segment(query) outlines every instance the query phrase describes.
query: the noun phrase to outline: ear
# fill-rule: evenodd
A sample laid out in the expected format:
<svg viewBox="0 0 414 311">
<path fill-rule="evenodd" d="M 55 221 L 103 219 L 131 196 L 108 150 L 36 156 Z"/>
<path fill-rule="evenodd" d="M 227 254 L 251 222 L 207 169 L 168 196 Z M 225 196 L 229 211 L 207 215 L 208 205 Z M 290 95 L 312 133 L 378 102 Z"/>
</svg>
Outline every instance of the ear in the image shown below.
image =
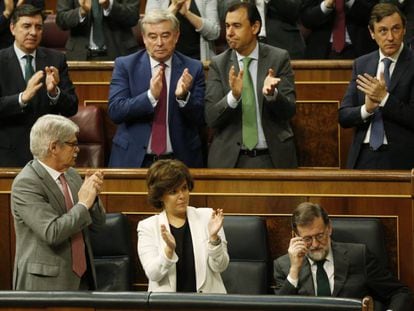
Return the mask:
<svg viewBox="0 0 414 311">
<path fill-rule="evenodd" d="M 375 40 L 374 32 L 371 30 L 370 26 L 368 26 L 368 29 L 372 39 Z"/>
<path fill-rule="evenodd" d="M 10 32 L 14 35 L 12 36 L 16 35 L 14 33 L 15 25 L 12 23 L 11 22 L 9 26 L 10 30 Z"/>
<path fill-rule="evenodd" d="M 328 228 L 328 235 L 331 236 L 332 232 L 332 225 L 331 221 L 329 221 Z"/>
<path fill-rule="evenodd" d="M 260 22 L 258 21 L 257 21 L 252 25 L 253 33 L 253 34 L 257 35 L 259 31 L 260 26 Z"/>
<path fill-rule="evenodd" d="M 56 141 L 52 142 L 50 142 L 48 148 L 48 150 L 51 155 L 55 155 L 57 151 L 58 147 L 58 142 Z"/>
</svg>

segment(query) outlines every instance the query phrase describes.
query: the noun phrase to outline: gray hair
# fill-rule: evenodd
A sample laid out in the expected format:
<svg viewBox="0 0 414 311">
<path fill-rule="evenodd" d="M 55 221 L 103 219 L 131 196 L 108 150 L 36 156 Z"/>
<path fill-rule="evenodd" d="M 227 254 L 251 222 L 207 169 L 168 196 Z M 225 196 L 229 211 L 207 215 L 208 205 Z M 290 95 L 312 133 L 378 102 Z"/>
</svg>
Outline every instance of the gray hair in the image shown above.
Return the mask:
<svg viewBox="0 0 414 311">
<path fill-rule="evenodd" d="M 71 138 L 75 134 L 79 133 L 79 126 L 69 119 L 65 117 L 58 115 L 48 114 L 41 117 L 36 121 L 31 130 L 30 135 L 30 150 L 34 157 L 41 160 L 47 158 L 50 143 L 54 142 L 58 142 L 63 143 Z"/>
<path fill-rule="evenodd" d="M 152 10 L 146 13 L 142 19 L 140 19 L 140 27 L 141 33 L 145 35 L 145 26 L 148 24 L 158 24 L 162 22 L 167 21 L 171 22 L 172 26 L 172 30 L 177 31 L 178 33 L 180 24 L 178 19 L 177 18 L 174 14 L 167 10 L 160 10 L 156 9 L 158 10 Z"/>
</svg>

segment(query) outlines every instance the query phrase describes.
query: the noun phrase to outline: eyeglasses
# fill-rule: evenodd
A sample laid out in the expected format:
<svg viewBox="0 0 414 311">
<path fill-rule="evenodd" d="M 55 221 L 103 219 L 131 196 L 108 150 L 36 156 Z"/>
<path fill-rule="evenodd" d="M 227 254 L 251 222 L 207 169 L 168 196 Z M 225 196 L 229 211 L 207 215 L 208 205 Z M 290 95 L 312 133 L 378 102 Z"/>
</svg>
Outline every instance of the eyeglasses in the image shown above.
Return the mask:
<svg viewBox="0 0 414 311">
<path fill-rule="evenodd" d="M 75 148 L 79 146 L 78 141 L 73 142 L 67 141 L 66 141 L 63 143 L 73 148 Z"/>
<path fill-rule="evenodd" d="M 326 230 L 322 233 L 317 234 L 313 236 L 308 236 L 302 237 L 302 241 L 303 240 L 305 244 L 312 244 L 314 238 L 317 242 L 322 243 L 324 243 L 326 238 L 327 230 L 325 229 Z"/>
</svg>

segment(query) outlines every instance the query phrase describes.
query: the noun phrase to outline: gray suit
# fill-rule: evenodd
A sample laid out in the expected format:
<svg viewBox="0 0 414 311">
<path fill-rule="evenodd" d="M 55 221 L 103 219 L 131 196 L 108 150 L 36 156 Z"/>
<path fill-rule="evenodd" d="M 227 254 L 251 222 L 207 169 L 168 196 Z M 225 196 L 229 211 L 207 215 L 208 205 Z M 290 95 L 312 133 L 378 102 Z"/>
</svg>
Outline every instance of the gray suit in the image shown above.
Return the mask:
<svg viewBox="0 0 414 311">
<path fill-rule="evenodd" d="M 93 257 L 87 229 L 92 223 L 94 229 L 105 223 L 105 212 L 100 201 L 96 203 L 89 211 L 80 204 L 76 204 L 67 212 L 62 191 L 47 171 L 36 159 L 28 163 L 17 176 L 12 184 L 11 204 L 16 236 L 16 248 L 13 281 L 13 289 L 18 290 L 79 290 L 80 278 L 73 273 L 70 238 L 73 234 L 82 230 L 86 247 L 86 255 L 91 274 L 96 288 L 96 278 L 94 269 L 92 264 Z M 74 202 L 78 202 L 77 194 L 83 181 L 75 169 L 70 168 L 65 174 Z"/>
<path fill-rule="evenodd" d="M 112 9 L 109 16 L 103 16 L 103 29 L 107 51 L 107 60 L 113 60 L 119 56 L 131 54 L 137 50 L 138 46 L 137 40 L 132 33 L 131 27 L 136 26 L 139 18 L 139 9 L 140 1 L 134 0 L 114 0 Z M 79 8 L 79 4 L 78 0 L 58 0 L 57 5 L 57 13 L 56 22 L 61 29 L 66 30 L 70 30 L 70 37 L 66 44 L 66 55 L 69 60 L 87 60 L 87 48 L 89 45 L 90 33 L 92 25 L 91 13 L 88 14 L 82 24 L 80 21 Z"/>
<path fill-rule="evenodd" d="M 287 51 L 261 43 L 259 43 L 259 54 L 256 89 L 258 94 L 259 108 L 265 137 L 273 164 L 275 168 L 292 168 L 297 167 L 297 162 L 293 131 L 289 122 L 296 112 L 294 77 Z M 242 117 L 241 102 L 236 109 L 228 107 L 227 95 L 230 91 L 229 80 L 229 70 L 233 64 L 238 74 L 239 68 L 236 52 L 230 48 L 221 54 L 213 58 L 209 68 L 206 93 L 205 115 L 208 126 L 214 129 L 214 137 L 210 147 L 208 158 L 208 166 L 214 168 L 232 168 L 236 165 L 242 145 Z M 263 83 L 270 67 L 281 80 L 277 87 L 278 94 L 275 100 L 268 102 L 262 93 Z"/>
<path fill-rule="evenodd" d="M 364 244 L 359 244 L 332 242 L 332 250 L 334 261 L 334 288 L 332 296 L 336 297 L 353 298 L 362 298 L 369 295 L 387 305 L 393 310 L 413 310 L 412 294 L 409 289 L 398 281 L 390 272 L 380 265 L 374 256 L 369 252 Z M 274 261 L 274 275 L 276 282 L 275 292 L 279 295 L 296 295 L 315 296 L 315 291 L 309 261 L 305 260 L 299 275 L 298 287 L 296 289 L 287 279 L 290 267 L 290 262 L 288 254 L 280 257 Z"/>
</svg>

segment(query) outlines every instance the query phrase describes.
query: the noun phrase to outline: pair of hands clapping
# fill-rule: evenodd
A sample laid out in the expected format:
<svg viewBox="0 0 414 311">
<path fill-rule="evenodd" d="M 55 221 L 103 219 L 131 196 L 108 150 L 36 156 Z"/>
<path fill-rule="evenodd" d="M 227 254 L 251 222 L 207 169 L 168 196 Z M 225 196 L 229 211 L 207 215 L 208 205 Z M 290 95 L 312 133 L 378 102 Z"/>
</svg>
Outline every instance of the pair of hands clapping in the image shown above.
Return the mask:
<svg viewBox="0 0 414 311">
<path fill-rule="evenodd" d="M 229 84 L 234 98 L 239 99 L 242 93 L 243 83 L 243 79 L 244 71 L 242 68 L 237 75 L 234 66 L 231 66 L 229 73 Z M 264 81 L 263 90 L 262 88 L 263 95 L 268 96 L 273 96 L 275 90 L 281 79 L 276 77 L 275 78 L 275 73 L 273 69 L 269 67 L 268 73 Z"/>
<path fill-rule="evenodd" d="M 218 238 L 218 231 L 222 228 L 224 219 L 223 211 L 222 209 L 213 210 L 211 217 L 208 224 L 209 240 L 212 241 L 216 241 Z M 167 229 L 165 225 L 161 225 L 161 235 L 166 245 L 165 249 L 165 253 L 168 258 L 172 258 L 174 252 L 176 247 L 176 242 L 174 237 Z"/>
<path fill-rule="evenodd" d="M 178 81 L 175 92 L 176 97 L 181 99 L 186 97 L 192 86 L 193 78 L 188 69 L 189 68 L 185 68 L 182 75 Z M 165 69 L 160 66 L 158 70 L 150 80 L 150 89 L 151 93 L 154 97 L 154 98 L 158 100 L 160 96 L 163 84 L 163 77 L 165 73 Z"/>
<path fill-rule="evenodd" d="M 43 84 L 42 81 L 46 74 L 45 82 L 47 91 L 51 97 L 55 97 L 58 93 L 57 87 L 60 81 L 59 71 L 56 67 L 52 66 L 46 66 L 44 71 L 40 70 L 33 74 L 33 75 L 29 80 L 25 89 L 22 95 L 22 101 L 25 103 L 29 102 L 36 94 Z"/>
<path fill-rule="evenodd" d="M 98 170 L 93 173 L 92 171 L 88 170 L 86 173 L 84 181 L 78 193 L 79 202 L 84 203 L 89 210 L 92 206 L 97 196 L 101 191 L 103 185 L 104 175 L 102 170 Z"/>
</svg>

